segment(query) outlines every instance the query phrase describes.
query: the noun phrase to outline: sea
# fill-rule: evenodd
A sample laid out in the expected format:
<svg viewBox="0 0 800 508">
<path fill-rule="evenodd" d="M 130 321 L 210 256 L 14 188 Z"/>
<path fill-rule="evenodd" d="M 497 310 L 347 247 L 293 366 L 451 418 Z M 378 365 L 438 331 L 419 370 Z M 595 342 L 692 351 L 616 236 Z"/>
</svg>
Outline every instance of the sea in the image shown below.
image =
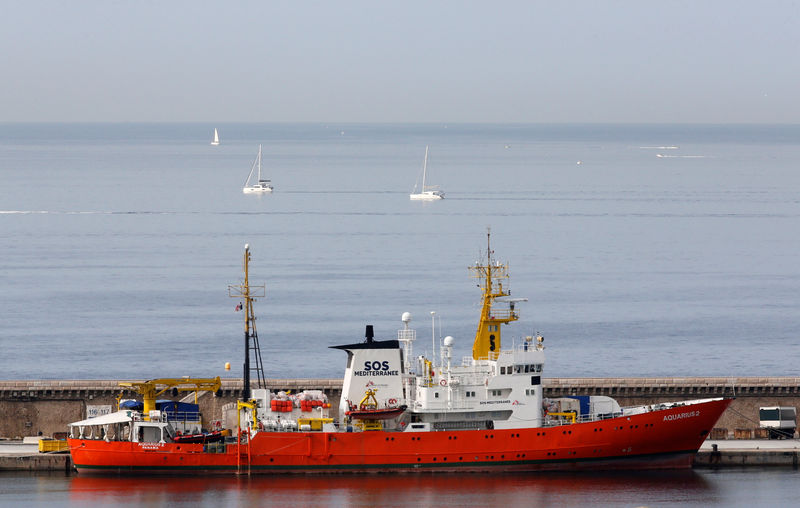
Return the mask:
<svg viewBox="0 0 800 508">
<path fill-rule="evenodd" d="M 133 478 L 117 477 L 95 477 L 15 473 L 0 475 L 0 502 L 7 508 L 47 508 L 58 506 L 103 508 L 120 506 L 209 508 L 222 506 L 234 508 L 259 506 L 272 507 L 400 508 L 485 507 L 501 506 L 512 507 L 698 507 L 720 506 L 728 508 L 796 505 L 796 492 L 800 474 L 796 469 L 767 469 L 702 470 L 581 474 L 577 473 L 473 474 L 436 474 L 293 476 L 236 476 L 200 478 L 172 477 Z"/>
<path fill-rule="evenodd" d="M 509 264 L 511 297 L 529 299 L 516 304 L 521 320 L 502 329 L 506 347 L 537 333 L 546 339 L 546 377 L 683 376 L 797 376 L 800 349 L 800 126 L 748 125 L 650 125 L 122 124 L 0 124 L 0 345 L 4 357 L 0 379 L 138 379 L 162 377 L 242 376 L 244 319 L 228 287 L 242 283 L 244 245 L 250 245 L 250 284 L 266 287 L 255 305 L 259 342 L 267 378 L 340 378 L 346 355 L 328 347 L 361 341 L 369 323 L 379 339 L 396 338 L 403 312 L 410 312 L 417 337 L 413 353 L 431 356 L 443 336 L 453 336 L 455 359 L 469 355 L 478 320 L 481 291 L 468 268 L 486 257 L 488 231 L 496 260 Z M 271 195 L 246 195 L 241 192 L 260 145 L 264 145 L 262 170 L 276 188 Z M 447 197 L 437 202 L 410 201 L 429 144 L 428 183 L 439 185 Z M 215 126 L 220 131 L 221 145 L 209 145 Z"/>
<path fill-rule="evenodd" d="M 373 325 L 377 339 L 396 338 L 404 311 L 412 315 L 409 326 L 418 332 L 413 354 L 438 355 L 442 337 L 454 337 L 454 358 L 469 356 L 478 320 L 481 291 L 468 268 L 485 259 L 489 233 L 494 258 L 509 265 L 511 292 L 521 319 L 503 328 L 503 345 L 510 346 L 533 334 L 545 337 L 545 377 L 797 376 L 800 353 L 800 125 L 466 124 L 262 124 L 138 123 L 82 124 L 0 123 L 0 379 L 145 379 L 165 377 L 242 377 L 244 318 L 232 287 L 242 283 L 245 244 L 251 253 L 249 284 L 265 288 L 254 305 L 261 353 L 267 378 L 341 378 L 346 355 L 330 346 L 362 341 L 366 325 Z M 99 487 L 91 480 L 58 476 L 0 477 L 0 499 L 11 502 L 24 485 L 28 503 L 84 504 L 133 503 L 251 504 L 254 498 L 275 504 L 357 506 L 470 504 L 469 483 L 484 503 L 651 505 L 753 505 L 755 492 L 792 499 L 797 471 L 693 472 L 686 476 L 550 476 L 437 478 L 429 477 L 252 480 L 243 491 L 236 479 L 197 483 L 190 489 L 171 481 L 140 489 L 121 479 Z M 241 191 L 261 144 L 263 148 L 262 172 L 274 182 L 273 194 L 244 195 Z M 427 179 L 446 193 L 444 201 L 410 202 L 409 193 L 419 184 L 426 145 L 430 147 Z M 216 127 L 221 145 L 209 145 Z"/>
</svg>

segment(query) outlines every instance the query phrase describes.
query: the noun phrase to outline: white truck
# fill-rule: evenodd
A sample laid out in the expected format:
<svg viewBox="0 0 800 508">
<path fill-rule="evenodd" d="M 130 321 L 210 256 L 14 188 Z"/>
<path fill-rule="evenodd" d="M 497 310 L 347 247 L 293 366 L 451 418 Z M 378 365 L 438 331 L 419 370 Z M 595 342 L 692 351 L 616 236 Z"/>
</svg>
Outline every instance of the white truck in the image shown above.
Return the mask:
<svg viewBox="0 0 800 508">
<path fill-rule="evenodd" d="M 793 438 L 797 427 L 796 420 L 796 407 L 775 407 L 759 407 L 759 415 L 760 427 L 769 429 L 769 438 L 774 439 Z"/>
</svg>

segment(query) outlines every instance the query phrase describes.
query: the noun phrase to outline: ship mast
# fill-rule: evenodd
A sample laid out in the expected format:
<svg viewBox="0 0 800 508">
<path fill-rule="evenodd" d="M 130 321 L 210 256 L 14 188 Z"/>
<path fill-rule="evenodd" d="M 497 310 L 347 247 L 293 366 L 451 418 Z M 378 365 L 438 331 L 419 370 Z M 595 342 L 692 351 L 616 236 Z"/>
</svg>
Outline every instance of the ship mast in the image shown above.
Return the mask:
<svg viewBox="0 0 800 508">
<path fill-rule="evenodd" d="M 470 268 L 474 273 L 473 277 L 479 279 L 479 287 L 483 289 L 481 315 L 473 346 L 473 360 L 496 359 L 501 349 L 501 333 L 499 325 L 508 323 L 519 319 L 518 313 L 514 309 L 514 303 L 525 299 L 504 300 L 505 303 L 509 303 L 509 309 L 497 309 L 493 307 L 495 300 L 510 296 L 510 291 L 503 288 L 503 281 L 510 279 L 507 265 L 494 260 L 490 244 L 491 229 L 487 227 L 487 241 L 486 264 L 482 265 L 477 262 Z"/>
<path fill-rule="evenodd" d="M 245 303 L 241 304 L 244 310 L 244 340 L 245 352 L 243 370 L 243 400 L 249 400 L 251 387 L 250 376 L 252 371 L 256 371 L 259 388 L 266 389 L 266 384 L 256 326 L 256 319 L 253 309 L 253 303 L 257 297 L 265 296 L 265 286 L 249 286 L 249 265 L 250 257 L 249 244 L 246 244 L 243 260 L 244 284 L 228 286 L 230 297 L 243 299 Z M 255 362 L 255 367 L 251 367 L 251 356 Z"/>
</svg>

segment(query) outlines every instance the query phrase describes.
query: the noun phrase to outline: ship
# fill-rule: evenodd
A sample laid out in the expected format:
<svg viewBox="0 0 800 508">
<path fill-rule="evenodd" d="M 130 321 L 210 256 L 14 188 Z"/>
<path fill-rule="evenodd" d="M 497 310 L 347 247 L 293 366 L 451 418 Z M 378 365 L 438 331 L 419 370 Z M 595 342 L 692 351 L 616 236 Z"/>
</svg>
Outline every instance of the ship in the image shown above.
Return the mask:
<svg viewBox="0 0 800 508">
<path fill-rule="evenodd" d="M 401 472 L 516 472 L 566 470 L 678 469 L 692 467 L 693 457 L 733 398 L 723 397 L 621 407 L 615 399 L 605 396 L 544 397 L 543 382 L 545 351 L 543 336 L 535 334 L 501 342 L 501 328 L 519 319 L 518 304 L 527 299 L 510 297 L 508 265 L 495 260 L 487 231 L 486 258 L 470 267 L 482 291 L 481 312 L 471 354 L 458 362 L 453 358 L 454 340 L 450 335 L 437 343 L 433 326 L 431 354 L 414 356 L 415 330 L 410 327 L 411 315 L 404 312 L 396 338 L 377 340 L 372 325 L 366 325 L 365 339 L 349 344 L 330 346 L 347 354 L 340 403 L 334 408 L 323 391 L 292 393 L 269 391 L 261 381 L 251 390 L 251 357 L 258 343 L 252 303 L 261 294 L 249 285 L 250 248 L 245 245 L 243 282 L 236 292 L 245 310 L 245 354 L 243 398 L 235 403 L 235 417 L 203 424 L 203 430 L 189 429 L 190 438 L 181 438 L 169 414 L 158 411 L 146 399 L 143 412 L 129 409 L 70 424 L 68 444 L 74 466 L 80 474 L 255 474 Z"/>
</svg>

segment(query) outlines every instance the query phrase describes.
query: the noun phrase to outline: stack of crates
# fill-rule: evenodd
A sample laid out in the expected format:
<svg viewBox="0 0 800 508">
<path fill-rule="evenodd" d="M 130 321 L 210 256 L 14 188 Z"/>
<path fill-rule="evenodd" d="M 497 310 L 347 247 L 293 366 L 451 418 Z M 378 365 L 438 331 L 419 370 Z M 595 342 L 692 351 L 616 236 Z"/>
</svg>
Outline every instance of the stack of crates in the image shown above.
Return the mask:
<svg viewBox="0 0 800 508">
<path fill-rule="evenodd" d="M 66 440 L 60 440 L 49 438 L 43 438 L 39 440 L 39 453 L 51 453 L 64 452 L 68 451 L 68 444 Z"/>
</svg>

